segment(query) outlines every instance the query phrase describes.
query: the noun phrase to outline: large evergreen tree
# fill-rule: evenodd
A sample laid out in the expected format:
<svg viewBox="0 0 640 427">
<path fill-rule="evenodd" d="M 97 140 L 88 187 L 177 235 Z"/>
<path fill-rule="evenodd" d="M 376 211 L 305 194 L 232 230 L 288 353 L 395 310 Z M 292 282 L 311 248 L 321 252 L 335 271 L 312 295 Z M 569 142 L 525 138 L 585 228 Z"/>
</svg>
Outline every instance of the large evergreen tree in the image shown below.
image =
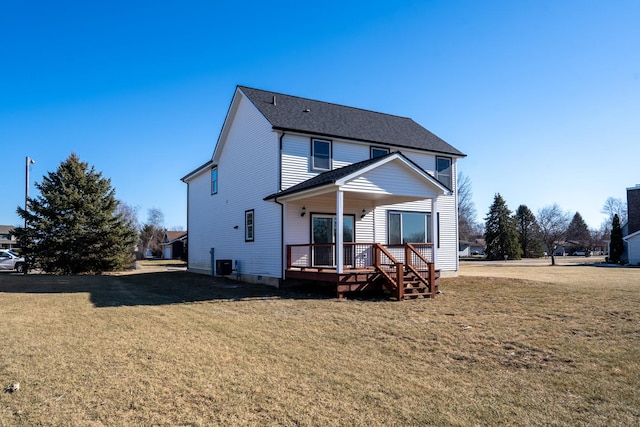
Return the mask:
<svg viewBox="0 0 640 427">
<path fill-rule="evenodd" d="M 56 172 L 49 172 L 40 183 L 34 184 L 40 193 L 38 198 L 28 198 L 28 210 L 18 207 L 17 212 L 26 222 L 26 227 L 16 228 L 15 233 L 22 247 L 30 268 L 38 268 L 50 273 L 63 274 L 98 273 L 121 269 L 131 265 L 132 256 L 129 249 L 136 238 L 136 228 L 125 218 L 117 213 L 118 203 L 109 179 L 104 178 L 85 162 L 81 162 L 75 154 L 71 154 L 68 159 L 61 163 Z"/>
<path fill-rule="evenodd" d="M 518 235 L 515 220 L 500 194 L 496 194 L 493 203 L 485 220 L 485 230 L 486 252 L 488 259 L 521 259 L 521 250 L 518 239 Z"/>
<path fill-rule="evenodd" d="M 622 254 L 624 250 L 624 245 L 619 215 L 614 214 L 611 231 L 611 237 L 609 257 L 609 262 L 616 263 L 620 263 Z"/>
<path fill-rule="evenodd" d="M 586 223 L 578 211 L 576 212 L 567 229 L 566 240 L 577 245 L 581 249 L 585 250 L 585 254 L 588 255 L 591 249 L 592 236 Z"/>
<path fill-rule="evenodd" d="M 515 216 L 516 223 L 522 255 L 524 258 L 536 258 L 544 256 L 544 246 L 541 240 L 540 233 L 540 229 L 534 214 L 526 205 L 520 205 L 516 211 Z"/>
</svg>

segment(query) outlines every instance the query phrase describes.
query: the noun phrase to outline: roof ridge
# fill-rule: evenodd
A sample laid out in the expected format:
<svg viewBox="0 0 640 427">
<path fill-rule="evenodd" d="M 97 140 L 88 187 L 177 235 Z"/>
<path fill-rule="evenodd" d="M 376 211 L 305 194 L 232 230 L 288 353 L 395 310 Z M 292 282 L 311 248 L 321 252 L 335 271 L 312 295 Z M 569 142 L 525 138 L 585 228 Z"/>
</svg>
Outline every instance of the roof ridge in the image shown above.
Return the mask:
<svg viewBox="0 0 640 427">
<path fill-rule="evenodd" d="M 237 88 L 245 88 L 271 94 L 285 96 L 302 100 L 307 100 L 350 109 L 355 110 L 387 116 L 409 120 L 414 121 L 410 117 L 402 116 L 373 110 L 359 107 L 355 107 L 343 104 L 315 99 L 311 98 L 277 92 L 261 89 L 250 87 L 251 86 L 238 85 Z"/>
</svg>

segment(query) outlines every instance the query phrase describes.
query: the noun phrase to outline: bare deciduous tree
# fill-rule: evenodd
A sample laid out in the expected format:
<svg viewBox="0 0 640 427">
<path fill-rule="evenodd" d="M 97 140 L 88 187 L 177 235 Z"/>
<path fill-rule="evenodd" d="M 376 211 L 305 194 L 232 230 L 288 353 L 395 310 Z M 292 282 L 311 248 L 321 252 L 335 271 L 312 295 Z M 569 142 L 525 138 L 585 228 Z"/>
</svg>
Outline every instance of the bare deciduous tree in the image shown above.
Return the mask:
<svg viewBox="0 0 640 427">
<path fill-rule="evenodd" d="M 602 209 L 601 208 L 601 213 L 606 214 L 609 218 L 605 221 L 609 226 L 612 224 L 614 216 L 617 214 L 622 225 L 627 221 L 627 204 L 623 200 L 619 198 L 609 197 L 605 202 Z"/>
<path fill-rule="evenodd" d="M 140 239 L 142 246 L 145 257 L 148 251 L 157 254 L 159 253 L 164 231 L 164 215 L 160 209 L 155 207 L 148 210 L 148 220 L 142 227 L 140 231 Z"/>
<path fill-rule="evenodd" d="M 458 209 L 459 239 L 465 241 L 470 241 L 475 237 L 482 234 L 481 227 L 476 218 L 477 214 L 476 208 L 472 198 L 471 179 L 460 171 L 459 170 L 457 180 Z"/>
<path fill-rule="evenodd" d="M 138 218 L 138 208 L 130 205 L 124 202 L 119 200 L 118 202 L 118 206 L 116 209 L 116 214 L 128 221 L 131 226 L 136 230 L 140 230 L 140 226 Z"/>
<path fill-rule="evenodd" d="M 542 240 L 551 256 L 552 265 L 555 265 L 555 258 L 554 253 L 559 242 L 562 241 L 566 233 L 570 220 L 570 215 L 562 210 L 557 204 L 542 208 L 538 211 L 537 220 L 540 230 Z"/>
</svg>

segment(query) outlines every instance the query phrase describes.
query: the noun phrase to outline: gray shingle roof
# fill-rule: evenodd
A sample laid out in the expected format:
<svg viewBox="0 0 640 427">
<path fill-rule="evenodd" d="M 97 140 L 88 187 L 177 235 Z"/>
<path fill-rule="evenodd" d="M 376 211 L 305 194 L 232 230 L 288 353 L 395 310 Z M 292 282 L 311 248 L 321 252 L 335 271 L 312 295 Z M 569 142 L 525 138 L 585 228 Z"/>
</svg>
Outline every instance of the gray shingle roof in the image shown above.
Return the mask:
<svg viewBox="0 0 640 427">
<path fill-rule="evenodd" d="M 294 131 L 328 137 L 335 137 L 394 146 L 419 149 L 458 156 L 466 156 L 464 154 L 437 136 L 415 122 L 412 119 L 309 99 L 246 87 L 238 86 L 271 124 L 275 130 Z M 274 96 L 276 101 L 274 106 Z"/>
</svg>

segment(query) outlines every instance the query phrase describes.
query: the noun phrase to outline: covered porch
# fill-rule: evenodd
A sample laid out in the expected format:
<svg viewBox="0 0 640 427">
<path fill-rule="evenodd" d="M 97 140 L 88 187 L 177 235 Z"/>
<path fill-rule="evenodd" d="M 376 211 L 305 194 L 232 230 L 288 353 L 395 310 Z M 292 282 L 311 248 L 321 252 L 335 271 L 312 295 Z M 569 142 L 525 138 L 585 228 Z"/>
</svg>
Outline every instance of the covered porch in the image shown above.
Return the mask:
<svg viewBox="0 0 640 427">
<path fill-rule="evenodd" d="M 332 244 L 309 244 L 287 245 L 287 266 L 285 274 L 287 279 L 312 281 L 335 284 L 338 298 L 342 298 L 345 293 L 372 290 L 383 290 L 398 301 L 405 299 L 427 297 L 434 298 L 438 292 L 440 274 L 433 261 L 433 245 L 420 243 L 399 245 L 384 245 L 377 243 L 345 243 L 343 249 L 344 262 L 342 272 L 324 260 L 320 263 L 313 263 L 314 259 L 336 253 L 336 247 Z"/>
<path fill-rule="evenodd" d="M 435 297 L 439 280 L 437 245 L 438 227 L 438 196 L 450 194 L 450 190 L 431 175 L 398 152 L 325 172 L 279 193 L 268 197 L 283 206 L 283 277 L 285 282 L 302 280 L 335 284 L 338 296 L 342 297 L 345 293 L 373 289 L 383 289 L 399 300 L 417 297 Z M 406 232 L 415 220 L 422 228 L 412 233 Z"/>
</svg>

